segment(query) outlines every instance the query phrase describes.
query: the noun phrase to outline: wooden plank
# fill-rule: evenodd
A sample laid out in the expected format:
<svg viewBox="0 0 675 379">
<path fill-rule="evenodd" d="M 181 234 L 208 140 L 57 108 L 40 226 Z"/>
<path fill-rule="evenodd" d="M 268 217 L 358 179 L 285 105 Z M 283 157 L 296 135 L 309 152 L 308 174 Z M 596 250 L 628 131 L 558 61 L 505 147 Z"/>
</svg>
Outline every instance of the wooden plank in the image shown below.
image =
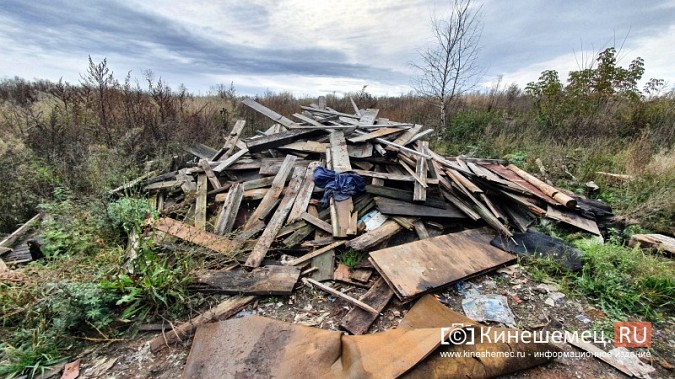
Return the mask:
<svg viewBox="0 0 675 379">
<path fill-rule="evenodd" d="M 248 271 L 243 269 L 233 270 L 225 272 L 211 270 L 198 272 L 196 276 L 196 282 L 218 288 L 218 292 L 227 294 L 260 295 L 291 295 L 294 287 L 300 276 L 301 268 L 291 266 L 270 265 Z"/>
<path fill-rule="evenodd" d="M 271 187 L 256 209 L 251 215 L 243 229 L 246 230 L 252 225 L 258 221 L 264 221 L 264 220 L 271 210 L 276 201 L 282 194 L 286 180 L 293 170 L 294 165 L 297 158 L 292 155 L 287 155 L 272 183 Z"/>
<path fill-rule="evenodd" d="M 447 208 L 443 209 L 405 202 L 388 198 L 376 196 L 374 199 L 381 213 L 391 215 L 398 215 L 418 217 L 430 217 L 439 218 L 462 219 L 466 218 L 465 214 L 459 210 L 448 204 Z"/>
<path fill-rule="evenodd" d="M 344 135 L 344 132 L 336 130 L 330 132 L 330 144 L 332 163 L 333 170 L 337 173 L 347 172 L 352 170 L 347 149 L 347 146 Z"/>
<path fill-rule="evenodd" d="M 231 232 L 239 209 L 243 198 L 243 190 L 244 186 L 240 183 L 234 183 L 227 194 L 220 212 L 218 216 L 214 230 L 214 234 L 221 235 Z"/>
<path fill-rule="evenodd" d="M 373 153 L 373 145 L 370 143 L 360 143 L 356 144 L 351 144 L 347 145 L 348 156 L 352 158 L 368 158 L 372 157 Z"/>
<path fill-rule="evenodd" d="M 361 113 L 357 105 L 351 96 L 349 96 L 350 101 L 353 108 L 356 116 L 361 117 Z"/>
<path fill-rule="evenodd" d="M 299 129 L 278 133 L 256 138 L 248 138 L 243 140 L 249 151 L 254 153 L 286 145 L 294 141 L 301 139 L 306 139 L 316 135 L 319 135 L 325 133 L 325 131 L 314 129 Z"/>
<path fill-rule="evenodd" d="M 356 299 L 321 283 L 315 280 L 307 278 L 303 278 L 302 280 L 305 285 L 310 285 L 315 286 L 324 291 L 342 299 L 364 310 L 373 314 L 378 315 L 379 311 L 368 305 Z"/>
<path fill-rule="evenodd" d="M 293 265 L 293 266 L 301 264 L 318 256 L 326 253 L 346 243 L 346 240 L 340 240 L 309 253 L 285 263 L 287 265 Z"/>
<path fill-rule="evenodd" d="M 371 277 L 374 270 L 371 268 L 354 268 L 350 270 L 349 278 L 357 282 L 364 283 L 368 283 Z"/>
<path fill-rule="evenodd" d="M 379 114 L 379 109 L 370 109 L 370 108 L 359 112 L 360 113 L 360 117 L 359 121 L 361 124 L 370 125 L 374 125 L 375 122 L 377 118 L 378 112 Z"/>
<path fill-rule="evenodd" d="M 325 153 L 325 149 L 331 146 L 327 143 L 322 143 L 314 141 L 306 141 L 297 141 L 278 147 L 278 149 L 283 150 L 290 150 L 321 154 Z"/>
<path fill-rule="evenodd" d="M 675 238 L 667 236 L 660 234 L 633 234 L 627 244 L 631 247 L 639 246 L 643 248 L 650 248 L 655 250 L 669 253 L 675 256 Z"/>
<path fill-rule="evenodd" d="M 214 161 L 225 159 L 230 156 L 234 152 L 234 148 L 236 147 L 240 137 L 246 124 L 246 120 L 236 120 L 235 124 L 230 132 L 226 138 L 225 142 L 223 147 L 210 159 Z"/>
<path fill-rule="evenodd" d="M 333 232 L 332 225 L 322 220 L 317 217 L 313 216 L 306 212 L 301 213 L 301 219 L 315 226 L 320 229 L 332 234 Z"/>
<path fill-rule="evenodd" d="M 8 236 L 0 242 L 0 247 L 4 247 L 11 248 L 14 243 L 22 236 L 38 223 L 42 216 L 41 214 L 37 214 L 18 228 Z"/>
<path fill-rule="evenodd" d="M 417 233 L 419 239 L 421 240 L 425 239 L 430 238 L 430 235 L 426 227 L 422 221 L 423 220 L 415 220 L 413 223 L 414 228 L 416 233 Z"/>
<path fill-rule="evenodd" d="M 404 132 L 397 138 L 393 142 L 393 144 L 404 146 L 418 133 L 420 132 L 424 125 L 415 124 L 414 127 L 409 129 Z M 386 150 L 392 151 L 396 150 L 394 146 L 386 146 Z"/>
<path fill-rule="evenodd" d="M 331 225 L 333 229 L 333 236 L 340 238 L 356 234 L 356 230 L 352 226 L 351 220 L 354 208 L 352 197 L 342 201 L 337 201 L 333 198 L 330 199 L 331 213 Z"/>
<path fill-rule="evenodd" d="M 366 185 L 366 192 L 371 194 L 378 195 L 382 196 L 407 202 L 413 202 L 413 191 L 402 190 L 400 189 L 388 187 L 372 185 Z M 433 197 L 427 196 L 427 198 L 424 205 L 442 209 L 446 209 L 446 202 L 440 197 Z"/>
<path fill-rule="evenodd" d="M 261 263 L 282 227 L 283 226 L 296 198 L 304 177 L 305 170 L 296 167 L 293 173 L 291 180 L 276 211 L 270 220 L 255 246 L 249 256 L 245 264 L 248 267 L 258 267 Z"/>
<path fill-rule="evenodd" d="M 195 144 L 182 148 L 186 151 L 201 159 L 209 159 L 217 153 L 217 150 L 203 144 L 195 143 Z"/>
<path fill-rule="evenodd" d="M 421 180 L 415 182 L 414 187 L 413 197 L 413 201 L 420 202 L 425 202 L 427 197 L 426 190 L 427 186 L 428 166 L 427 159 L 417 155 L 416 168 L 415 172 L 416 176 Z M 424 141 L 419 144 L 418 151 L 425 154 L 428 149 L 428 142 Z"/>
<path fill-rule="evenodd" d="M 156 191 L 160 190 L 176 188 L 181 187 L 184 182 L 183 180 L 173 180 L 169 181 L 165 181 L 153 183 L 148 185 L 144 187 L 144 191 Z"/>
<path fill-rule="evenodd" d="M 160 218 L 152 225 L 154 229 L 161 231 L 186 241 L 209 249 L 224 254 L 230 254 L 236 245 L 231 241 L 215 234 L 205 232 L 196 228 L 181 222 L 169 218 L 163 217 Z"/>
<path fill-rule="evenodd" d="M 558 202 L 519 176 L 514 172 L 499 164 L 489 163 L 491 164 L 484 164 L 483 167 L 502 177 L 506 180 L 522 188 L 527 192 L 526 195 L 530 195 L 538 198 L 552 205 L 559 205 Z"/>
<path fill-rule="evenodd" d="M 398 223 L 392 220 L 388 220 L 378 228 L 367 232 L 347 242 L 346 246 L 360 251 L 365 250 L 380 243 L 399 232 L 402 228 Z"/>
<path fill-rule="evenodd" d="M 271 177 L 266 177 L 243 182 L 242 184 L 245 191 L 248 190 L 262 188 L 271 186 L 275 178 L 274 176 L 269 176 Z"/>
<path fill-rule="evenodd" d="M 310 163 L 307 167 L 303 183 L 292 209 L 289 214 L 287 223 L 292 223 L 301 219 L 302 213 L 306 211 L 314 189 L 313 173 L 320 163 L 315 161 Z"/>
<path fill-rule="evenodd" d="M 507 168 L 514 172 L 519 176 L 555 200 L 562 205 L 568 208 L 574 209 L 576 206 L 576 200 L 554 187 L 551 186 L 512 164 L 508 164 Z"/>
<path fill-rule="evenodd" d="M 409 175 L 398 174 L 369 171 L 356 169 L 352 169 L 352 172 L 356 173 L 363 176 L 382 179 L 387 180 L 399 181 L 408 182 L 414 182 L 415 178 L 413 176 Z M 427 185 L 436 185 L 439 183 L 438 179 L 433 179 L 429 178 L 427 181 Z"/>
<path fill-rule="evenodd" d="M 123 191 L 127 190 L 147 181 L 149 178 L 153 177 L 158 173 L 155 171 L 151 171 L 122 185 L 112 190 L 108 191 L 108 195 L 111 196 Z"/>
<path fill-rule="evenodd" d="M 207 193 L 208 181 L 206 175 L 199 175 L 197 182 L 197 188 L 195 208 L 195 227 L 201 230 L 206 230 L 206 222 L 207 200 Z"/>
<path fill-rule="evenodd" d="M 427 292 L 487 271 L 515 260 L 515 256 L 490 245 L 490 241 L 494 236 L 486 234 L 484 230 L 473 229 L 418 241 L 376 251 L 370 253 L 370 258 L 376 268 L 401 300 L 406 301 Z"/>
<path fill-rule="evenodd" d="M 560 221 L 567 224 L 596 235 L 600 236 L 601 234 L 596 222 L 592 220 L 585 218 L 576 213 L 568 211 L 558 209 L 548 205 L 546 213 L 546 217 L 556 220 Z"/>
<path fill-rule="evenodd" d="M 322 128 L 325 127 L 324 125 L 311 118 L 304 115 L 298 113 L 294 113 L 293 116 L 311 125 Z"/>
<path fill-rule="evenodd" d="M 199 166 L 203 169 L 206 176 L 214 189 L 218 189 L 222 186 L 219 180 L 212 169 L 208 161 L 204 159 L 203 159 L 199 161 Z"/>
<path fill-rule="evenodd" d="M 335 254 L 333 250 L 332 250 L 311 259 L 311 266 L 317 268 L 317 271 L 312 273 L 312 279 L 320 281 L 332 280 L 335 262 Z"/>
<path fill-rule="evenodd" d="M 163 333 L 150 341 L 150 349 L 154 354 L 173 344 L 191 336 L 198 327 L 209 322 L 221 321 L 231 317 L 237 313 L 247 305 L 255 300 L 256 296 L 249 296 L 241 297 L 237 296 L 226 300 L 217 306 L 186 322 L 173 329 L 167 333 Z"/>
<path fill-rule="evenodd" d="M 365 311 L 359 308 L 352 308 L 342 319 L 340 323 L 340 327 L 355 335 L 366 334 L 370 326 L 377 319 L 377 314 Z M 379 278 L 373 285 L 359 300 L 375 309 L 379 312 L 382 312 L 394 294 L 384 279 Z"/>
<path fill-rule="evenodd" d="M 297 125 L 296 123 L 282 115 L 262 105 L 251 99 L 243 99 L 241 102 L 245 105 L 253 109 L 269 118 L 275 122 L 285 126 L 291 128 Z"/>
<path fill-rule="evenodd" d="M 244 155 L 248 153 L 248 149 L 242 149 L 225 160 L 220 163 L 215 168 L 211 169 L 216 172 L 220 172 L 226 169 L 232 165 Z"/>
<path fill-rule="evenodd" d="M 386 136 L 391 134 L 398 133 L 402 132 L 403 130 L 399 128 L 380 128 L 366 134 L 361 135 L 347 139 L 351 143 L 356 143 L 363 142 L 380 137 Z"/>
</svg>

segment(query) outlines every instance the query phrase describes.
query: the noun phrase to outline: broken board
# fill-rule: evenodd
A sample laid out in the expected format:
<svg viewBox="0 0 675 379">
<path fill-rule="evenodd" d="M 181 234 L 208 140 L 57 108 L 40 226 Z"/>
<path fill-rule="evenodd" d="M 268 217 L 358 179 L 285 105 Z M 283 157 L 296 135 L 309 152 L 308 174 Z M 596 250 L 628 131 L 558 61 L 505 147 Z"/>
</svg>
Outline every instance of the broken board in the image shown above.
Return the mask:
<svg viewBox="0 0 675 379">
<path fill-rule="evenodd" d="M 370 253 L 370 259 L 376 268 L 401 300 L 406 301 L 432 290 L 475 275 L 491 270 L 515 260 L 515 256 L 490 245 L 493 235 L 487 234 L 485 229 L 471 229 L 457 233 L 449 234 L 383 249 Z"/>
<path fill-rule="evenodd" d="M 462 219 L 467 218 L 465 214 L 449 204 L 447 205 L 448 209 L 442 209 L 434 207 L 430 207 L 382 197 L 375 197 L 374 199 L 380 212 L 389 215 L 397 215 L 421 217 L 448 218 L 457 219 Z"/>
<path fill-rule="evenodd" d="M 228 294 L 274 295 L 290 295 L 299 278 L 301 271 L 299 267 L 289 266 L 271 265 L 254 269 L 250 272 L 242 269 L 224 272 L 220 271 L 204 271 L 197 274 L 196 282 L 218 288 L 218 292 Z"/>
</svg>

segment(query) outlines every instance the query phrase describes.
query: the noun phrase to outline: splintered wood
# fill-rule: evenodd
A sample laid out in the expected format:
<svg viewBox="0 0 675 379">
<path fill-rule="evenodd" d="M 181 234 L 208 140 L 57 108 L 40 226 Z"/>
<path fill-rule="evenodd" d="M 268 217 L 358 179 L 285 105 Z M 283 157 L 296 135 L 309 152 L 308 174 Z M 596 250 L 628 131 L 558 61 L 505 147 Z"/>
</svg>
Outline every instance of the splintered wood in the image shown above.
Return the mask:
<svg viewBox="0 0 675 379">
<path fill-rule="evenodd" d="M 240 119 L 224 137 L 219 150 L 196 142 L 185 149 L 198 159 L 163 174 L 145 175 L 110 193 L 117 196 L 134 186 L 145 192 L 161 215 L 152 227 L 170 236 L 227 256 L 228 270 L 220 271 L 221 266 L 196 277 L 201 291 L 264 295 L 289 295 L 295 288 L 301 272 L 320 280 L 339 279 L 340 285 L 370 288 L 359 300 L 348 296 L 333 287 L 308 280 L 314 286 L 341 297 L 355 306 L 342 320 L 342 327 L 355 334 L 364 334 L 394 294 L 405 301 L 461 279 L 480 274 L 511 261 L 516 257 L 489 244 L 494 236 L 512 237 L 513 231 L 524 232 L 538 217 L 546 217 L 597 235 L 611 211 L 606 205 L 569 194 L 503 160 L 443 156 L 433 151 L 424 138 L 434 131 L 418 124 L 395 122 L 383 117 L 377 108 L 362 109 L 351 99 L 348 109 L 336 110 L 322 96 L 315 105 L 302 106 L 300 112 L 283 115 L 249 98 L 241 103 L 264 115 L 268 124 L 248 125 Z M 349 255 L 361 259 L 360 268 L 350 269 L 335 264 Z M 314 178 L 319 166 L 329 170 L 330 180 L 317 176 L 316 181 L 327 188 L 319 188 Z M 446 234 L 464 224 L 469 227 L 485 225 L 489 228 Z M 155 341 L 155 347 L 178 337 L 166 335 L 166 340 Z M 362 179 L 366 186 L 355 186 L 355 179 Z"/>
</svg>

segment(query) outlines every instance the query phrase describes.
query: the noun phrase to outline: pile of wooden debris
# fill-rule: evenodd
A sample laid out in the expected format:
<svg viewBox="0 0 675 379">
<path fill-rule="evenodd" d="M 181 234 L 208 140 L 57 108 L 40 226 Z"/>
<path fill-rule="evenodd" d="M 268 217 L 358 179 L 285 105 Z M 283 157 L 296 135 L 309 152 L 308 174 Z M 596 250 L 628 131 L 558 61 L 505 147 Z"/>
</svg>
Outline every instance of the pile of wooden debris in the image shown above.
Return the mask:
<svg viewBox="0 0 675 379">
<path fill-rule="evenodd" d="M 440 156 L 422 138 L 433 131 L 422 126 L 378 118 L 378 109 L 359 109 L 354 103 L 354 114 L 339 112 L 326 106 L 324 99 L 302 108 L 295 122 L 249 99 L 242 102 L 275 122 L 269 129 L 251 138 L 240 138 L 246 122 L 237 121 L 220 150 L 198 144 L 187 149 L 199 159 L 196 165 L 157 175 L 153 173 L 112 191 L 117 194 L 132 186 L 140 186 L 148 194 L 162 216 L 151 224 L 153 229 L 232 258 L 224 269 L 199 272 L 197 280 L 203 290 L 250 296 L 235 297 L 169 334 L 158 337 L 153 344 L 154 351 L 193 332 L 200 322 L 229 317 L 259 295 L 289 295 L 300 280 L 342 298 L 356 306 L 343 319 L 340 326 L 354 334 L 363 334 L 394 295 L 406 302 L 435 289 L 510 263 L 520 254 L 530 254 L 540 240 L 527 229 L 536 218 L 547 217 L 600 236 L 598 225 L 611 215 L 610 208 L 599 202 L 587 200 L 552 186 L 504 160 Z M 361 299 L 352 298 L 321 282 L 329 279 L 370 289 Z M 322 200 L 326 190 L 314 184 L 318 166 L 328 170 L 330 193 Z M 553 251 L 559 241 L 544 240 Z M 365 185 L 348 185 L 351 178 Z M 352 259 L 351 267 L 342 264 Z M 559 256 L 571 255 L 566 250 Z"/>
</svg>

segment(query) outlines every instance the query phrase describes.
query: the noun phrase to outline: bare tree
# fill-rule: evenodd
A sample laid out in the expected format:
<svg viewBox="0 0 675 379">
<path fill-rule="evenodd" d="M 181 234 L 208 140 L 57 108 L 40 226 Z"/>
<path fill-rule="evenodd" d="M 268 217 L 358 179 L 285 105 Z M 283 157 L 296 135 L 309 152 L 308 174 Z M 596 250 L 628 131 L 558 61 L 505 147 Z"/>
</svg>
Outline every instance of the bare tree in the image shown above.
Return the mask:
<svg viewBox="0 0 675 379">
<path fill-rule="evenodd" d="M 445 17 L 432 16 L 433 44 L 420 52 L 420 62 L 411 65 L 420 72 L 419 80 L 415 84 L 415 88 L 418 93 L 426 98 L 440 109 L 440 126 L 446 126 L 448 108 L 454 99 L 474 86 L 479 78 L 478 57 L 479 45 L 482 29 L 480 18 L 481 7 L 476 7 L 471 4 L 471 0 L 451 0 L 451 10 Z"/>
</svg>

